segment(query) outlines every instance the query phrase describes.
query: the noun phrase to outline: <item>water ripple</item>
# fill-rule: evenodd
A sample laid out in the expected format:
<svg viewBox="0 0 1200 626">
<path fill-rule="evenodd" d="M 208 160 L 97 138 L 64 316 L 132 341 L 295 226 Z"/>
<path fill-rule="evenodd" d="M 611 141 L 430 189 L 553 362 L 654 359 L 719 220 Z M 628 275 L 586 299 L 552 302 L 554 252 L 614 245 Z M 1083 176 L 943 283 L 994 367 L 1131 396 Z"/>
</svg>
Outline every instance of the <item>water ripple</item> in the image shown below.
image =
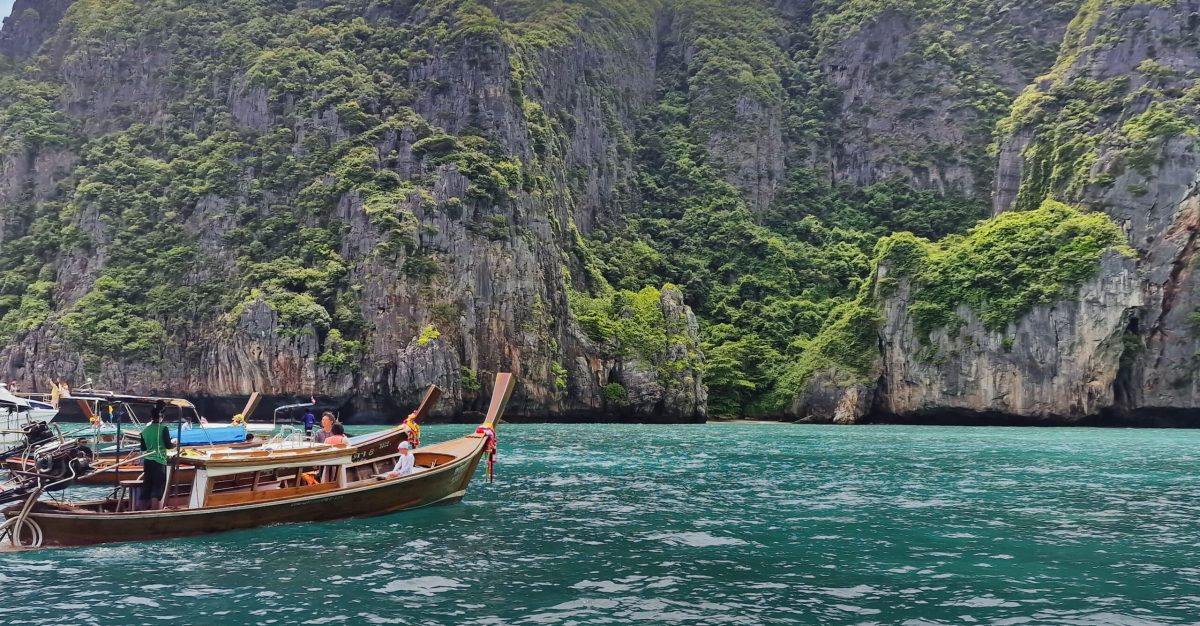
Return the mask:
<svg viewBox="0 0 1200 626">
<path fill-rule="evenodd" d="M 0 623 L 57 624 L 154 624 L 166 621 L 211 624 L 622 624 L 634 621 L 667 624 L 985 624 L 1156 625 L 1195 623 L 1200 611 L 1200 543 L 1193 523 L 1200 515 L 1200 433 L 1190 431 L 904 427 L 834 427 L 763 424 L 716 424 L 703 426 L 517 425 L 502 428 L 497 482 L 476 479 L 463 504 L 387 516 L 314 525 L 289 525 L 172 541 L 0 554 Z M 462 426 L 428 426 L 429 441 L 461 434 Z"/>
</svg>

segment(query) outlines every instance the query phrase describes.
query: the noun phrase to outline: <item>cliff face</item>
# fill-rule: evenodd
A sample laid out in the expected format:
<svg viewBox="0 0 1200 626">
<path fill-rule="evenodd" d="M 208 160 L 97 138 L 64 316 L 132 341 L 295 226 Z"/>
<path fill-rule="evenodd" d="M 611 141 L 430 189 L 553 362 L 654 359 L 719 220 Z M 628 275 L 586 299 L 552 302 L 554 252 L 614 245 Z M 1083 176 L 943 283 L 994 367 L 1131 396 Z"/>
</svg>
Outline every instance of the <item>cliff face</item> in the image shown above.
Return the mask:
<svg viewBox="0 0 1200 626">
<path fill-rule="evenodd" d="M 443 414 L 478 409 L 494 371 L 513 371 L 522 380 L 510 411 L 517 418 L 701 421 L 707 414 L 790 416 L 852 422 L 869 416 L 902 419 L 958 412 L 1069 421 L 1109 413 L 1133 418 L 1164 410 L 1191 416 L 1199 405 L 1194 260 L 1199 224 L 1197 0 L 1142 3 L 973 0 L 869 3 L 662 0 L 316 0 L 303 2 L 20 1 L 0 32 L 0 375 L 41 386 L 49 375 L 141 392 L 184 390 L 217 403 L 257 390 L 279 397 L 318 393 L 378 419 L 414 403 L 426 384 L 442 386 Z M 1044 199 L 1105 212 L 1123 231 L 1132 253 L 1115 240 L 1112 226 Z M 904 230 L 941 242 L 915 255 L 918 268 L 887 255 L 936 244 L 911 242 Z M 990 205 L 996 218 L 968 230 Z"/>
<path fill-rule="evenodd" d="M 35 53 L 54 32 L 66 11 L 75 0 L 16 0 L 10 15 L 3 20 L 3 26 L 0 30 L 0 54 L 16 57 L 26 57 Z"/>
<path fill-rule="evenodd" d="M 643 13 L 592 17 L 625 47 L 568 23 L 545 39 L 514 40 L 518 28 L 537 29 L 536 16 L 506 15 L 512 29 L 478 4 L 405 8 L 368 3 L 295 9 L 291 17 L 343 28 L 341 34 L 308 30 L 306 48 L 326 57 L 287 59 L 306 52 L 263 37 L 272 9 L 228 17 L 209 9 L 80 1 L 60 24 L 66 1 L 32 11 L 20 1 L 0 40 L 2 52 L 18 59 L 43 51 L 33 76 L 62 75 L 65 84 L 45 100 L 67 137 L 52 142 L 14 141 L 2 157 L 4 214 L 0 244 L 37 247 L 42 228 L 81 235 L 52 252 L 28 280 L 45 281 L 50 309 L 14 325 L 0 355 L 5 377 L 35 388 L 51 376 L 138 392 L 178 391 L 221 399 L 259 391 L 272 396 L 313 394 L 339 399 L 361 417 L 393 417 L 431 382 L 444 388 L 439 414 L 480 408 L 494 371 L 512 371 L 522 381 L 509 407 L 513 417 L 695 421 L 705 417 L 696 321 L 677 289 L 663 288 L 647 331 L 670 337 L 661 347 L 627 350 L 581 331 L 567 296 L 574 291 L 609 290 L 589 276 L 576 234 L 610 208 L 616 185 L 631 167 L 617 146 L 653 85 L 654 23 Z M 141 284 L 177 288 L 162 314 L 142 315 L 146 293 L 133 293 L 144 263 L 178 253 L 186 264 Z M 363 44 L 361 40 L 435 28 L 438 23 L 456 32 L 406 43 L 400 57 L 369 67 L 340 66 L 344 48 L 377 55 L 398 52 L 391 42 Z M 169 17 L 196 24 L 218 19 L 227 39 L 214 43 L 235 59 L 204 59 L 210 50 L 164 23 Z M 184 158 L 188 143 L 215 132 L 228 139 L 227 151 L 205 165 Z M 222 168 L 180 202 L 171 198 L 198 166 Z M 116 175 L 106 171 L 115 155 L 134 151 L 138 160 Z M 353 87 L 376 96 L 338 100 L 353 79 L 373 84 Z M 143 168 L 178 170 L 157 185 Z M 90 152 L 117 136 L 117 153 Z M 88 317 L 116 300 L 119 310 Z M 618 319 L 633 314 L 614 305 L 610 313 Z M 156 230 L 155 223 L 172 223 L 172 233 Z M 238 19 L 255 27 L 236 34 Z M 132 185 L 147 187 L 134 195 L 122 195 Z M 87 180 L 105 192 L 88 195 Z M 179 146 L 162 153 L 162 138 Z M 193 107 L 185 123 L 180 105 Z"/>
<path fill-rule="evenodd" d="M 964 322 L 953 334 L 946 328 L 935 329 L 923 346 L 918 338 L 910 306 L 911 285 L 905 280 L 892 295 L 883 300 L 883 323 L 880 331 L 883 351 L 877 406 L 873 408 L 884 415 L 917 417 L 927 414 L 958 412 L 1007 415 L 1067 421 L 1093 416 L 1112 408 L 1116 402 L 1116 384 L 1125 347 L 1122 338 L 1135 310 L 1142 304 L 1134 260 L 1110 252 L 1102 259 L 1099 272 L 1080 287 L 1075 298 L 1036 307 L 1002 332 L 988 330 L 975 312 L 965 305 L 954 311 Z M 886 277 L 887 268 L 883 265 L 880 278 Z"/>
<path fill-rule="evenodd" d="M 858 368 L 854 382 L 832 376 L 830 367 L 811 375 L 792 412 L 820 419 L 933 419 L 951 414 L 1071 422 L 1101 416 L 1151 424 L 1160 418 L 1187 423 L 1197 417 L 1197 301 L 1194 268 L 1200 174 L 1196 152 L 1200 126 L 1196 97 L 1198 4 L 1186 1 L 1163 3 L 1092 2 L 1082 6 L 1066 31 L 1057 62 L 1015 99 L 1010 114 L 997 125 L 1000 136 L 992 202 L 996 216 L 1035 209 L 1047 196 L 1105 213 L 1123 232 L 1136 257 L 1107 253 L 1089 278 L 1001 324 L 983 324 L 976 306 L 961 302 L 952 317 L 930 320 L 925 303 L 914 303 L 914 294 L 951 289 L 932 273 L 904 278 L 887 289 L 876 288 L 871 301 L 878 314 L 879 355 L 870 368 Z M 876 280 L 887 281 L 890 264 L 881 261 Z M 1017 283 L 1031 280 L 1012 273 L 994 279 Z M 998 298 L 975 303 L 992 307 Z"/>
<path fill-rule="evenodd" d="M 1075 6 L 1065 3 L 977 3 L 966 12 L 933 3 L 885 3 L 865 20 L 855 14 L 856 6 L 818 18 L 817 33 L 828 40 L 819 61 L 839 96 L 832 172 L 835 180 L 863 186 L 893 177 L 948 193 L 984 199 L 988 193 L 994 161 L 986 154 L 995 122 L 1004 115 L 1013 96 L 1048 67 Z"/>
<path fill-rule="evenodd" d="M 999 212 L 1023 207 L 1037 194 L 1050 192 L 1105 212 L 1124 228 L 1139 254 L 1139 281 L 1132 286 L 1126 331 L 1127 363 L 1110 408 L 1135 415 L 1161 413 L 1194 414 L 1200 400 L 1195 356 L 1200 346 L 1194 317 L 1198 306 L 1194 260 L 1197 229 L 1200 225 L 1200 161 L 1197 154 L 1196 74 L 1200 69 L 1196 13 L 1200 3 L 1184 1 L 1158 4 L 1094 3 L 1080 12 L 1054 73 L 1028 90 L 1013 110 L 1011 132 L 1002 147 L 994 209 Z M 1085 119 L 1088 126 L 1068 136 L 1061 131 Z"/>
</svg>

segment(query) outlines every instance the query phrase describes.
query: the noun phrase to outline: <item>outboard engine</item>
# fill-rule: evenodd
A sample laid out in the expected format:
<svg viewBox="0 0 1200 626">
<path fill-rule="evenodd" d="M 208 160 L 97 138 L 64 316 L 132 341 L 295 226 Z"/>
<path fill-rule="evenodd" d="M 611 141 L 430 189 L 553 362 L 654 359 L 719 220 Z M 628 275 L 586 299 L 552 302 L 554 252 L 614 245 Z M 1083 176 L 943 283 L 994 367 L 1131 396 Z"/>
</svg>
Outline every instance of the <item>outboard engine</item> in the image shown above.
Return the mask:
<svg viewBox="0 0 1200 626">
<path fill-rule="evenodd" d="M 34 468 L 40 477 L 50 482 L 55 482 L 71 476 L 81 476 L 90 472 L 93 455 L 91 449 L 79 441 L 65 441 L 53 443 L 39 448 L 34 452 Z"/>
<path fill-rule="evenodd" d="M 21 500 L 38 488 L 53 491 L 64 489 L 73 482 L 72 478 L 86 475 L 92 471 L 93 451 L 80 440 L 59 440 L 51 434 L 48 443 L 20 446 L 0 455 L 0 460 L 20 454 L 24 458 L 33 460 L 32 467 L 28 467 L 27 462 L 20 464 L 25 468 L 10 470 L 11 479 L 0 482 L 0 504 Z M 41 429 L 36 428 L 37 424 L 31 424 L 34 428 L 27 428 L 27 435 L 30 441 L 45 441 Z M 43 421 L 39 423 L 46 433 L 51 432 Z"/>
<path fill-rule="evenodd" d="M 47 423 L 43 421 L 26 423 L 22 428 L 24 432 L 24 442 L 7 450 L 0 452 L 0 462 L 10 457 L 30 453 L 37 447 L 55 439 L 55 434 Z"/>
</svg>

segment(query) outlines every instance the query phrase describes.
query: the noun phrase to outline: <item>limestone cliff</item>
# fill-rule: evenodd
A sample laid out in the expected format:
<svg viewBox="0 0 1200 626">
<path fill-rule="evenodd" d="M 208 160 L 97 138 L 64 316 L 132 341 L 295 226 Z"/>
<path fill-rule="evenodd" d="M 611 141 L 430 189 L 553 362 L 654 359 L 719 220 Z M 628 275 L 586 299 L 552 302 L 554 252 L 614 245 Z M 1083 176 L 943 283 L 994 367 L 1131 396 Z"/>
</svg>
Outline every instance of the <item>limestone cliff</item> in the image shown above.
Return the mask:
<svg viewBox="0 0 1200 626">
<path fill-rule="evenodd" d="M 1124 349 L 1123 334 L 1136 309 L 1142 304 L 1134 260 L 1110 252 L 1102 259 L 1098 273 L 1081 286 L 1074 298 L 1036 307 L 1005 331 L 990 331 L 968 306 L 960 306 L 955 313 L 965 322 L 953 332 L 941 327 L 922 346 L 910 309 L 911 284 L 905 281 L 884 301 L 881 334 L 883 354 L 877 404 L 873 409 L 886 417 L 959 412 L 1019 416 L 1056 421 L 1079 420 L 1112 409 L 1118 394 L 1116 384 Z M 886 266 L 880 268 L 881 277 L 886 277 Z"/>
<path fill-rule="evenodd" d="M 32 5 L 20 0 L 0 39 L 0 51 L 21 62 L 38 51 L 30 77 L 63 76 L 63 87 L 35 104 L 60 124 L 65 138 L 39 142 L 18 134 L 0 155 L 0 246 L 35 246 L 45 224 L 79 235 L 33 270 L 51 309 L 14 324 L 0 354 L 4 377 L 38 388 L 49 375 L 134 392 L 182 392 L 219 401 L 259 391 L 277 398 L 315 393 L 364 418 L 394 418 L 431 383 L 444 388 L 439 415 L 481 408 L 495 371 L 512 371 L 521 382 L 508 410 L 511 417 L 693 421 L 705 418 L 696 321 L 677 290 L 662 290 L 656 331 L 672 339 L 656 353 L 626 351 L 580 330 L 567 294 L 598 288 L 578 245 L 578 232 L 611 208 L 615 188 L 630 166 L 619 149 L 636 107 L 652 94 L 655 30 L 645 11 L 573 17 L 606 32 L 590 32 L 571 21 L 547 37 L 518 38 L 522 30 L 543 28 L 535 16 L 513 13 L 502 23 L 474 3 L 414 7 L 365 2 L 297 9 L 290 15 L 315 29 L 292 36 L 270 19 L 283 19 L 288 9 L 246 4 L 240 17 L 205 8 L 80 1 L 63 17 L 68 2 Z M 185 264 L 144 284 L 177 290 L 165 314 L 143 314 L 145 293 L 126 292 L 143 264 L 173 251 L 186 256 Z M 204 166 L 160 147 L 165 137 L 183 147 L 196 140 L 196 134 L 223 127 L 229 150 Z M 230 57 L 204 61 L 209 43 L 166 25 L 176 20 L 182 25 L 217 19 L 224 29 Z M 222 170 L 182 201 L 172 199 L 200 166 Z M 88 195 L 84 180 L 115 193 L 129 183 L 144 186 L 147 196 Z M 369 39 L 447 27 L 453 30 L 415 41 L 375 42 Z M 120 181 L 103 172 L 114 156 L 138 153 Z M 261 36 L 275 28 L 275 37 L 306 37 L 307 53 Z M 377 55 L 376 66 L 350 64 L 347 49 Z M 95 146 L 111 140 L 122 147 L 93 161 Z M 143 166 L 177 171 L 155 183 Z M 182 125 L 180 104 L 191 107 L 193 121 Z M 154 223 L 173 225 L 171 233 L 154 235 Z M 358 98 L 345 99 L 350 82 L 357 81 Z M 130 250 L 155 238 L 158 248 Z"/>
<path fill-rule="evenodd" d="M 1080 286 L 1001 323 L 985 324 L 976 307 L 994 305 L 998 298 L 959 303 L 951 315 L 928 309 L 930 290 L 969 294 L 931 274 L 888 281 L 889 263 L 880 263 L 872 298 L 866 303 L 878 313 L 878 358 L 849 377 L 835 375 L 837 362 L 812 372 L 792 408 L 794 414 L 844 421 L 865 419 L 1036 420 L 1071 422 L 1100 418 L 1133 423 L 1194 423 L 1197 413 L 1196 279 L 1193 270 L 1197 229 L 1200 225 L 1200 172 L 1195 145 L 1200 132 L 1196 77 L 1200 67 L 1197 45 L 1197 2 L 1183 1 L 1163 3 L 1089 2 L 1081 7 L 1064 34 L 1058 61 L 1015 100 L 1010 114 L 1000 122 L 993 196 L 993 212 L 1030 211 L 1050 196 L 1106 214 L 1120 226 L 1136 258 L 1108 252 Z M 992 280 L 1016 284 L 1037 279 L 1000 273 Z M 926 294 L 924 302 L 914 302 L 914 293 Z"/>
<path fill-rule="evenodd" d="M 56 375 L 136 391 L 182 391 L 224 402 L 258 389 L 275 397 L 324 395 L 367 418 L 393 416 L 432 382 L 444 387 L 443 414 L 478 409 L 492 372 L 513 370 L 521 381 L 510 412 L 516 418 L 702 421 L 712 408 L 722 415 L 908 419 L 948 414 L 1072 421 L 1098 416 L 1197 415 L 1200 304 L 1194 268 L 1200 216 L 1198 0 L 1160 2 L 1017 0 L 835 2 L 687 0 L 320 0 L 302 1 L 19 0 L 0 33 L 0 375 L 32 386 Z M 879 255 L 878 246 L 924 251 L 919 270 Z M 1044 207 L 1046 197 L 1083 209 Z"/>
<path fill-rule="evenodd" d="M 1127 364 L 1117 381 L 1117 394 L 1103 408 L 1137 416 L 1170 413 L 1194 416 L 1200 397 L 1196 355 L 1200 350 L 1195 314 L 1200 304 L 1194 258 L 1200 219 L 1200 157 L 1197 153 L 1198 120 L 1196 75 L 1200 70 L 1198 2 L 1183 0 L 1165 3 L 1096 2 L 1085 7 L 1073 23 L 1060 58 L 1052 73 L 1026 90 L 1015 106 L 1001 151 L 994 208 L 997 212 L 1022 208 L 1043 194 L 1053 194 L 1104 211 L 1127 231 L 1130 243 L 1139 251 L 1139 279 L 1126 299 L 1138 304 L 1129 311 L 1126 327 Z"/>
<path fill-rule="evenodd" d="M 827 41 L 818 60 L 837 94 L 838 106 L 831 169 L 834 179 L 862 186 L 897 177 L 923 187 L 971 197 L 985 197 L 989 190 L 993 162 L 986 154 L 994 123 L 1005 113 L 1012 98 L 1039 73 L 1047 69 L 1074 7 L 1069 3 L 977 3 L 966 12 L 935 2 L 917 3 L 882 3 L 864 18 L 858 13 L 864 9 L 853 5 L 817 18 L 816 33 Z"/>
</svg>

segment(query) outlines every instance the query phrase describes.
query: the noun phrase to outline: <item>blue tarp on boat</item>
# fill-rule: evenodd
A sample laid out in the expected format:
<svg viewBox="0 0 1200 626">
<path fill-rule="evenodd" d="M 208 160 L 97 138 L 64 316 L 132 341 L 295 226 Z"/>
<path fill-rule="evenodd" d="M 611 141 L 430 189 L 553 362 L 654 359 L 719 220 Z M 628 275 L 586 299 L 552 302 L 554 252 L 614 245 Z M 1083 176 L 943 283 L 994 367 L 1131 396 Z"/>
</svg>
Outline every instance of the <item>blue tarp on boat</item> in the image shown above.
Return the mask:
<svg viewBox="0 0 1200 626">
<path fill-rule="evenodd" d="M 225 426 L 210 426 L 204 427 L 194 426 L 181 430 L 179 444 L 186 446 L 236 443 L 245 441 L 247 433 L 245 426 L 238 426 L 229 425 Z M 171 436 L 175 435 L 175 429 L 171 428 Z"/>
</svg>

